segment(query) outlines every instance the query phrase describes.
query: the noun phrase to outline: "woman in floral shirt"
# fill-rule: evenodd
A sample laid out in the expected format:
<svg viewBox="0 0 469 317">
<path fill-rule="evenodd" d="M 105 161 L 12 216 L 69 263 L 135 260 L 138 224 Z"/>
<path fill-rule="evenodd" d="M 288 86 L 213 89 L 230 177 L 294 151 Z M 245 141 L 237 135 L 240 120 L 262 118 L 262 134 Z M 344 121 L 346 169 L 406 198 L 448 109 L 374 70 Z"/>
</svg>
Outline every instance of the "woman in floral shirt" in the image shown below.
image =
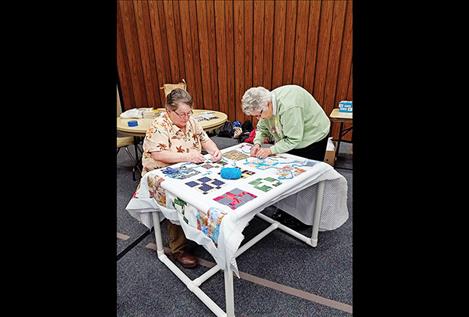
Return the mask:
<svg viewBox="0 0 469 317">
<path fill-rule="evenodd" d="M 143 143 L 142 176 L 149 171 L 180 162 L 188 162 L 199 163 L 205 161 L 204 157 L 201 153 L 202 149 L 206 150 L 212 157 L 212 161 L 216 162 L 220 160 L 222 156 L 220 151 L 214 142 L 210 139 L 197 121 L 191 117 L 192 111 L 192 98 L 188 92 L 182 89 L 178 88 L 173 90 L 167 95 L 166 111 L 154 120 L 147 132 Z M 173 258 L 187 268 L 197 267 L 198 263 L 197 258 L 190 254 L 186 249 L 187 240 L 181 227 L 168 221 L 169 244 Z"/>
</svg>

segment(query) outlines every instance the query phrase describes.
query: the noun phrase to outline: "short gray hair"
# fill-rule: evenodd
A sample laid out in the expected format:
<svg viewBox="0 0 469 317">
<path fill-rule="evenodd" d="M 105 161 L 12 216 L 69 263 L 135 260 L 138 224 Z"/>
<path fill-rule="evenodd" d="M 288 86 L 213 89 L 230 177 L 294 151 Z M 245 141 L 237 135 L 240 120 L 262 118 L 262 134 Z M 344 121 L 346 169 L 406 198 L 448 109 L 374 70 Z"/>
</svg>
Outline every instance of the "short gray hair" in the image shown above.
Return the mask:
<svg viewBox="0 0 469 317">
<path fill-rule="evenodd" d="M 180 103 L 184 103 L 188 105 L 192 108 L 193 100 L 190 94 L 185 90 L 180 88 L 176 88 L 171 91 L 166 97 L 166 108 L 173 111 L 177 110 L 178 107 Z"/>
<path fill-rule="evenodd" d="M 267 89 L 261 86 L 257 87 L 253 87 L 247 90 L 244 94 L 242 98 L 242 108 L 243 112 L 247 115 L 252 115 L 252 113 L 263 110 L 266 106 L 268 102 L 272 100 L 272 96 L 271 92 Z"/>
</svg>

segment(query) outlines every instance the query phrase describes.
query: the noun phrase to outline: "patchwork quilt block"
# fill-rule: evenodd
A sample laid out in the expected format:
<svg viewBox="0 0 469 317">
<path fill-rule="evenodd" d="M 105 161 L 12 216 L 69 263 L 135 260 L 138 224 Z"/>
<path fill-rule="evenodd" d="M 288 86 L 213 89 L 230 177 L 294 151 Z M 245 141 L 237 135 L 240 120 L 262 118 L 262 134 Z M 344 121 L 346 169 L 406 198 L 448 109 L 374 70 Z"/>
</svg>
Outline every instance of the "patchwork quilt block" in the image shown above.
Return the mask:
<svg viewBox="0 0 469 317">
<path fill-rule="evenodd" d="M 225 182 L 217 178 L 213 178 L 205 176 L 204 177 L 184 183 L 188 186 L 198 190 L 204 194 L 204 195 L 213 190 L 219 189 L 226 184 L 225 183 Z"/>
<path fill-rule="evenodd" d="M 201 173 L 192 167 L 185 164 L 184 164 L 180 166 L 175 168 L 170 167 L 166 167 L 160 171 L 166 176 L 176 179 L 183 179 L 191 177 Z"/>
<path fill-rule="evenodd" d="M 250 185 L 252 185 L 257 189 L 266 192 L 270 191 L 273 187 L 276 187 L 282 184 L 280 181 L 272 177 L 267 177 L 263 178 L 258 178 L 253 181 L 249 182 Z"/>
<path fill-rule="evenodd" d="M 201 231 L 206 235 L 214 242 L 217 247 L 217 243 L 219 235 L 220 229 L 220 225 L 224 216 L 227 214 L 225 211 L 217 209 L 211 206 L 207 212 L 198 210 L 196 217 L 197 219 L 197 229 Z"/>
<path fill-rule="evenodd" d="M 240 160 L 245 159 L 249 157 L 249 155 L 236 150 L 232 150 L 222 154 L 223 156 L 224 157 L 233 160 L 237 161 Z"/>
<path fill-rule="evenodd" d="M 235 209 L 243 205 L 253 199 L 257 197 L 257 196 L 253 194 L 235 187 L 234 189 L 224 194 L 213 199 L 221 204 L 225 205 L 229 207 L 234 210 Z"/>
</svg>

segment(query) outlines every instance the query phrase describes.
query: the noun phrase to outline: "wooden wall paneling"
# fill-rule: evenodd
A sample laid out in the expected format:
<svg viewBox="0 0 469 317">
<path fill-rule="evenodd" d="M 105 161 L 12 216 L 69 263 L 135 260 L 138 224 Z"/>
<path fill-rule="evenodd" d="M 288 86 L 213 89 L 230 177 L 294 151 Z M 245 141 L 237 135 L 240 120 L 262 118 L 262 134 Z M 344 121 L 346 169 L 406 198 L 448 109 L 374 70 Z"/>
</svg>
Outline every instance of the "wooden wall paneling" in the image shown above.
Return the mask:
<svg viewBox="0 0 469 317">
<path fill-rule="evenodd" d="M 172 2 L 174 21 L 174 25 L 176 34 L 175 39 L 176 37 L 176 42 L 178 61 L 178 65 L 179 71 L 178 78 L 176 82 L 179 82 L 185 79 L 187 84 L 187 82 L 185 69 L 184 56 L 185 53 L 183 47 L 184 47 L 183 42 L 181 22 L 179 6 L 179 1 Z"/>
<path fill-rule="evenodd" d="M 217 77 L 219 92 L 219 111 L 226 113 L 228 113 L 228 98 L 227 75 L 226 35 L 225 28 L 225 1 L 216 1 L 214 4 L 215 26 L 216 37 Z"/>
<path fill-rule="evenodd" d="M 166 1 L 117 1 L 117 52 L 118 74 L 124 110 L 134 107 L 153 106 L 163 106 L 165 99 L 159 88 L 164 83 L 177 82 L 185 78 L 196 107 L 220 110 L 228 114 L 229 121 L 251 119 L 256 125 L 256 120 L 243 114 L 240 105 L 241 97 L 248 88 L 261 85 L 271 90 L 282 85 L 295 83 L 301 85 L 311 92 L 327 113 L 342 99 L 352 99 L 352 1 L 307 1 L 303 0 L 257 1 L 217 1 L 213 0 L 197 1 Z"/>
<path fill-rule="evenodd" d="M 135 105 L 135 99 L 134 99 L 132 83 L 130 79 L 130 71 L 127 59 L 128 54 L 125 45 L 124 34 L 122 22 L 123 20 L 120 8 L 121 7 L 117 6 L 117 48 L 117 55 L 119 82 L 119 87 L 121 91 L 123 112 L 130 109 Z"/>
<path fill-rule="evenodd" d="M 202 78 L 201 65 L 200 58 L 198 33 L 197 10 L 196 1 L 189 1 L 189 21 L 191 33 L 192 44 L 193 60 L 194 64 L 193 65 L 195 84 L 195 90 L 191 94 L 194 100 L 195 108 L 204 109 L 203 97 Z"/>
<path fill-rule="evenodd" d="M 137 28 L 137 34 L 140 50 L 143 69 L 144 81 L 148 104 L 144 107 L 157 107 L 159 104 L 159 97 L 156 73 L 154 72 L 155 64 L 153 54 L 153 49 L 151 39 L 151 28 L 148 13 L 148 3 L 139 1 L 137 2 L 133 2 Z"/>
<path fill-rule="evenodd" d="M 344 31 L 343 35 L 341 55 L 340 60 L 338 81 L 337 85 L 335 101 L 336 102 L 335 107 L 338 106 L 337 102 L 341 100 L 346 100 L 347 96 L 348 83 L 350 78 L 352 59 L 352 3 L 350 0 L 347 4 L 346 10 Z"/>
<path fill-rule="evenodd" d="M 282 85 L 283 83 L 282 79 L 283 75 L 284 53 L 285 49 L 285 30 L 286 8 L 286 1 L 275 1 L 275 11 L 274 36 L 273 61 L 272 84 L 271 83 L 272 89 L 274 89 Z"/>
<path fill-rule="evenodd" d="M 235 80 L 234 76 L 235 72 L 234 65 L 234 37 L 233 6 L 233 2 L 231 1 L 225 3 L 225 25 L 227 49 L 227 59 L 228 97 L 228 110 L 227 114 L 230 121 L 234 121 L 236 116 L 235 109 L 236 102 L 235 99 Z"/>
<path fill-rule="evenodd" d="M 149 4 L 153 3 L 155 4 L 157 16 L 156 21 L 159 25 L 160 34 L 156 34 L 161 37 L 161 45 L 159 53 L 162 55 L 164 74 L 165 78 L 163 83 L 161 83 L 160 88 L 164 84 L 173 82 L 171 71 L 170 58 L 168 38 L 166 24 L 166 19 L 164 11 L 164 6 L 163 2 L 159 1 L 153 2 L 153 1 Z M 164 96 L 164 92 L 162 95 Z"/>
<path fill-rule="evenodd" d="M 164 20 L 159 21 L 164 23 L 166 27 L 166 38 L 168 45 L 168 59 L 171 71 L 171 83 L 175 83 L 179 82 L 180 78 L 179 73 L 179 68 L 177 46 L 177 41 L 181 38 L 178 38 L 176 32 L 173 12 L 172 3 L 171 1 L 162 1 L 162 5 L 164 14 Z"/>
<path fill-rule="evenodd" d="M 187 90 L 191 95 L 194 99 L 194 92 L 196 91 L 194 71 L 194 61 L 193 50 L 190 26 L 188 22 L 190 20 L 190 16 L 189 5 L 188 1 L 179 1 L 179 10 L 180 18 L 183 23 L 181 23 L 182 42 L 180 46 L 184 47 L 183 48 L 184 54 L 184 65 L 185 73 L 184 78 L 187 84 Z"/>
<path fill-rule="evenodd" d="M 233 106 L 235 109 L 235 120 L 242 122 L 244 121 L 244 115 L 242 109 L 239 105 L 239 101 L 242 97 L 244 86 L 245 68 L 245 64 L 244 29 L 244 1 L 235 0 L 233 2 L 234 32 L 235 64 L 235 101 Z"/>
<path fill-rule="evenodd" d="M 328 59 L 329 53 L 330 37 L 332 24 L 332 20 L 333 8 L 334 2 L 330 1 L 321 2 L 322 7 L 321 10 L 321 16 L 319 30 L 318 55 L 317 59 L 315 77 L 313 95 L 320 105 L 324 108 L 324 101 L 325 103 L 324 95 L 325 83 L 327 72 Z"/>
<path fill-rule="evenodd" d="M 127 48 L 127 58 L 129 59 L 130 71 L 130 79 L 132 82 L 133 91 L 135 100 L 135 104 L 131 107 L 142 107 L 146 106 L 147 102 L 146 94 L 144 88 L 145 87 L 140 52 L 138 44 L 136 25 L 134 12 L 132 2 L 121 2 L 119 4 L 123 19 L 123 29 L 125 44 Z"/>
<path fill-rule="evenodd" d="M 214 7 L 214 0 L 207 0 L 207 17 L 209 32 L 208 31 L 209 41 L 209 61 L 210 69 L 211 95 L 211 109 L 218 111 L 219 109 L 219 91 L 217 77 L 217 57 L 216 34 L 215 24 Z"/>
<path fill-rule="evenodd" d="M 310 1 L 310 10 L 308 26 L 307 47 L 305 67 L 304 82 L 304 88 L 314 95 L 313 93 L 314 87 L 314 80 L 316 68 L 317 54 L 318 43 L 319 29 L 319 24 L 321 12 L 321 2 L 317 1 Z"/>
<path fill-rule="evenodd" d="M 335 101 L 335 107 L 338 107 L 338 102 L 342 100 L 352 100 L 348 93 L 349 85 L 351 81 L 352 75 L 352 51 L 353 47 L 352 28 L 353 17 L 352 12 L 352 2 L 348 0 L 346 8 L 344 31 L 343 35 L 341 56 L 340 61 L 338 81 L 337 85 Z M 344 140 L 349 140 L 353 132 L 352 130 L 344 136 Z M 338 127 L 336 132 L 335 130 L 333 136 L 338 137 Z"/>
<path fill-rule="evenodd" d="M 253 86 L 259 86 L 263 85 L 263 49 L 264 27 L 264 1 L 254 1 L 253 8 L 254 29 L 253 38 L 253 49 L 254 53 L 253 56 L 254 60 L 253 69 Z"/>
<path fill-rule="evenodd" d="M 149 12 L 149 17 L 151 29 L 151 36 L 150 40 L 153 45 L 153 55 L 156 63 L 154 72 L 156 72 L 157 80 L 157 84 L 156 88 L 159 99 L 158 99 L 160 107 L 165 107 L 166 99 L 163 91 L 160 90 L 160 88 L 163 84 L 167 82 L 167 77 L 170 74 L 166 72 L 165 66 L 169 69 L 169 65 L 163 60 L 163 54 L 162 56 L 163 47 L 158 12 L 158 8 L 156 2 L 150 1 L 152 2 L 148 2 Z"/>
<path fill-rule="evenodd" d="M 263 65 L 263 86 L 271 91 L 272 87 L 272 80 L 273 46 L 275 35 L 273 34 L 274 26 L 274 19 L 275 15 L 274 10 L 274 1 L 265 1 L 264 8 L 264 32 Z"/>
<path fill-rule="evenodd" d="M 236 103 L 236 107 L 242 110 L 241 101 L 242 96 L 246 90 L 252 87 L 253 83 L 253 8 L 254 4 L 252 0 L 244 1 L 244 30 L 245 38 L 244 36 L 245 58 L 245 70 L 244 85 L 241 96 Z M 243 114 L 243 123 L 247 120 L 251 120 L 252 122 L 252 117 Z"/>
<path fill-rule="evenodd" d="M 295 37 L 297 10 L 297 1 L 287 1 L 286 19 L 285 34 L 285 51 L 284 55 L 283 76 L 283 85 L 291 84 L 293 77 L 294 54 L 295 46 Z"/>
<path fill-rule="evenodd" d="M 253 86 L 255 87 L 263 85 L 263 58 L 264 40 L 263 42 L 264 34 L 264 1 L 254 1 L 253 6 L 253 71 Z M 254 126 L 256 126 L 258 121 L 254 116 L 252 121 Z"/>
<path fill-rule="evenodd" d="M 301 0 L 302 1 L 298 1 L 297 18 L 296 28 L 295 53 L 292 82 L 297 85 L 304 86 L 304 77 L 305 65 L 307 37 L 309 17 L 309 2 Z"/>
<path fill-rule="evenodd" d="M 334 5 L 330 45 L 325 86 L 325 92 L 323 108 L 329 114 L 333 108 L 337 106 L 335 96 L 339 73 L 338 74 L 339 69 L 344 27 L 345 19 L 346 5 L 346 1 L 335 1 Z"/>
<path fill-rule="evenodd" d="M 209 31 L 207 23 L 207 13 L 206 2 L 202 1 L 196 1 L 197 7 L 197 18 L 198 26 L 199 42 L 199 46 L 201 65 L 202 79 L 203 101 L 203 109 L 212 109 L 211 90 L 212 90 L 210 77 L 209 46 L 209 42 L 208 33 Z"/>
</svg>

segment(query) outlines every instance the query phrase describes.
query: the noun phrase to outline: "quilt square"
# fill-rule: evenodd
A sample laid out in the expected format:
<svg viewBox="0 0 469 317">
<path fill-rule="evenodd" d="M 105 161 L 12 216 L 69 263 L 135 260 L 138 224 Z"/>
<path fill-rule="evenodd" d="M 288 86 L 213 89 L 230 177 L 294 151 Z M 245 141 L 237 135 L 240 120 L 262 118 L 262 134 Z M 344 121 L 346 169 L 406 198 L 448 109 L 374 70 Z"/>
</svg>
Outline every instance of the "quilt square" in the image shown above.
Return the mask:
<svg viewBox="0 0 469 317">
<path fill-rule="evenodd" d="M 232 150 L 222 154 L 223 156 L 224 157 L 233 160 L 241 160 L 249 157 L 249 155 L 248 155 L 236 150 Z"/>
<path fill-rule="evenodd" d="M 200 173 L 199 171 L 193 169 L 193 168 L 182 165 L 183 166 L 181 166 L 177 168 L 167 167 L 161 170 L 164 175 L 175 179 L 183 179 L 191 177 Z"/>
<path fill-rule="evenodd" d="M 220 225 L 224 216 L 226 215 L 226 212 L 222 210 L 219 210 L 211 206 L 207 212 L 202 211 L 198 211 L 196 216 L 197 220 L 197 229 L 201 231 L 209 237 L 217 245 L 219 234 L 220 229 Z"/>
<path fill-rule="evenodd" d="M 263 178 L 258 178 L 253 181 L 249 182 L 250 185 L 252 185 L 257 189 L 266 192 L 270 191 L 273 187 L 276 187 L 282 184 L 280 181 L 272 177 L 267 177 Z"/>
<path fill-rule="evenodd" d="M 225 185 L 225 182 L 221 180 L 220 179 L 207 177 L 206 176 L 195 180 L 185 183 L 186 185 L 195 189 L 201 192 L 205 195 L 211 191 L 218 189 Z"/>
<path fill-rule="evenodd" d="M 238 188 L 234 188 L 234 189 L 224 194 L 213 199 L 214 200 L 233 209 L 233 210 L 243 205 L 253 199 L 257 197 L 257 196 L 253 194 L 246 191 L 244 191 Z"/>
</svg>

